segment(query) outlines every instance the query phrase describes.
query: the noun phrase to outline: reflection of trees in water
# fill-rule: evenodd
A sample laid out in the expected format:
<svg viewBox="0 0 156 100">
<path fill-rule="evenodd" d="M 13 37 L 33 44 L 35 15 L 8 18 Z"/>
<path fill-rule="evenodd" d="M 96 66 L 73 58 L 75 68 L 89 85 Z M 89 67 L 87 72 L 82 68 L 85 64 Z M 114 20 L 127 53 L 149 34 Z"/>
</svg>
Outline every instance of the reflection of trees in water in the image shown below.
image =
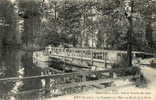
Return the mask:
<svg viewBox="0 0 156 100">
<path fill-rule="evenodd" d="M 17 76 L 17 72 L 19 64 L 20 57 L 19 56 L 18 50 L 13 50 L 6 47 L 2 48 L 4 49 L 0 49 L 0 56 L 1 54 L 0 59 L 0 67 L 1 73 L 3 73 L 2 77 L 1 75 L 0 78 L 12 77 L 16 77 Z M 0 93 L 4 93 L 9 91 L 14 85 L 13 83 L 7 82 L 1 82 L 0 85 Z"/>
<path fill-rule="evenodd" d="M 35 65 L 33 65 L 33 61 L 32 54 L 34 53 L 30 52 L 25 53 L 22 57 L 22 60 L 23 66 L 25 70 L 24 69 L 25 76 L 24 74 L 25 77 L 29 76 L 33 76 L 40 75 L 41 74 L 41 70 L 35 67 Z M 28 90 L 37 89 L 41 88 L 41 84 L 42 86 L 41 81 L 40 79 L 31 79 L 29 80 L 24 80 L 24 87 L 23 85 L 22 90 Z"/>
<path fill-rule="evenodd" d="M 32 52 L 28 52 L 28 53 L 18 50 L 17 50 L 10 48 L 5 47 L 0 49 L 0 78 L 13 77 L 19 77 L 21 73 L 19 71 L 23 69 L 24 69 L 24 75 L 22 76 L 31 76 L 40 75 L 40 69 L 38 69 L 34 67 L 33 68 L 32 57 Z M 32 79 L 34 80 L 29 80 L 23 81 L 23 85 L 18 86 L 17 92 L 20 91 L 35 89 L 37 89 L 41 87 L 41 80 L 37 79 Z M 12 91 L 16 85 L 16 83 L 14 82 L 0 82 L 0 91 L 1 95 L 4 94 L 6 94 Z"/>
</svg>

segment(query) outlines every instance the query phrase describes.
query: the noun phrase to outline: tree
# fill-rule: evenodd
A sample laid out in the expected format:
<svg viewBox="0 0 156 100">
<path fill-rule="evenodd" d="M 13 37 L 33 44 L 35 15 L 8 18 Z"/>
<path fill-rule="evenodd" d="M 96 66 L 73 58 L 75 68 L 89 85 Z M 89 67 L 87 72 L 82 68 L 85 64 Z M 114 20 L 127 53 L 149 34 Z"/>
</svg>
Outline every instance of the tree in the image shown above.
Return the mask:
<svg viewBox="0 0 156 100">
<path fill-rule="evenodd" d="M 40 48 L 40 45 L 38 45 L 39 41 L 37 40 L 41 40 L 39 38 L 39 36 L 42 34 L 40 30 L 41 21 L 40 18 L 41 16 L 40 11 L 40 7 L 39 2 L 35 1 L 36 0 L 31 1 L 27 1 L 23 0 L 25 1 L 21 0 L 23 1 L 19 1 L 18 5 L 19 7 L 19 13 L 18 13 L 21 18 L 23 19 L 24 23 L 22 35 L 21 39 L 22 41 L 22 46 L 25 48 L 33 49 L 36 48 Z"/>
<path fill-rule="evenodd" d="M 0 3 L 0 30 L 1 28 L 0 37 L 0 46 L 4 46 L 11 45 L 13 46 L 17 44 L 17 40 L 16 27 L 16 16 L 14 11 L 14 7 L 13 6 L 9 0 L 1 0 Z"/>
<path fill-rule="evenodd" d="M 60 10 L 59 14 L 59 18 L 63 20 L 62 27 L 63 25 L 62 34 L 60 34 L 60 38 L 65 40 L 66 41 L 63 41 L 71 44 L 75 47 L 78 42 L 78 38 L 80 34 L 81 29 L 80 24 L 81 13 L 80 12 L 79 4 L 75 2 L 65 2 L 62 8 L 62 10 Z M 67 40 L 66 38 L 67 36 Z"/>
<path fill-rule="evenodd" d="M 103 23 L 103 22 L 111 27 L 111 30 L 113 31 L 109 31 L 109 34 L 111 35 L 107 35 L 108 37 L 105 43 L 107 43 L 113 49 L 126 49 L 127 42 L 127 34 L 129 27 L 130 23 L 125 9 L 126 7 L 126 1 L 129 1 L 127 0 L 118 0 L 112 1 L 114 0 L 105 1 L 105 0 L 101 3 L 97 5 L 97 10 L 102 13 L 102 16 L 108 16 L 110 19 L 107 24 L 107 22 L 104 20 L 100 22 Z M 136 41 L 132 43 L 134 46 L 134 50 L 142 50 L 146 49 L 142 46 L 146 44 L 146 40 L 152 42 L 152 37 L 151 32 L 152 34 L 151 24 L 150 22 L 152 21 L 151 16 L 153 14 L 154 4 L 152 1 L 148 0 L 144 0 L 140 1 L 141 0 L 138 0 L 134 1 L 134 7 L 133 18 L 131 19 L 135 20 L 133 22 L 133 26 L 132 41 Z M 103 34 L 105 35 L 105 31 L 107 33 L 105 30 L 107 29 L 105 24 L 103 31 L 104 30 Z M 99 38 L 103 37 L 100 35 L 99 35 Z M 101 41 L 102 39 L 97 39 Z M 99 34 L 101 34 L 100 32 Z M 102 47 L 102 44 L 101 45 Z"/>
</svg>

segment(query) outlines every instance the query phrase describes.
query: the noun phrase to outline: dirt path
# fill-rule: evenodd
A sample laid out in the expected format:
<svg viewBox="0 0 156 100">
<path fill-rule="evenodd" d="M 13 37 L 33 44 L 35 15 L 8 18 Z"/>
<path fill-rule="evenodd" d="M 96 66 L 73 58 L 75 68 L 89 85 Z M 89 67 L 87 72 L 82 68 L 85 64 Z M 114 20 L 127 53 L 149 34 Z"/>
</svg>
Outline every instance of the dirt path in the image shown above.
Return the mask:
<svg viewBox="0 0 156 100">
<path fill-rule="evenodd" d="M 148 82 L 148 87 L 151 88 L 155 88 L 156 86 L 156 69 L 149 67 L 144 66 L 146 67 L 141 67 L 141 71 L 143 74 L 145 78 Z"/>
</svg>

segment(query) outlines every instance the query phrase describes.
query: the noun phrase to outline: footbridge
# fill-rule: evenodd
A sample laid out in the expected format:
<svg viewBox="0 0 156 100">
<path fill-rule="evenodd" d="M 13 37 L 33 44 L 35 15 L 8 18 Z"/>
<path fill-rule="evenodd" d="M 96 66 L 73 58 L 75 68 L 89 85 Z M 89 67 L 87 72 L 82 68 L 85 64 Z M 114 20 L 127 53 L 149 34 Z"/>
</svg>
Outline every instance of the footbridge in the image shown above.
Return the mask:
<svg viewBox="0 0 156 100">
<path fill-rule="evenodd" d="M 77 48 L 68 48 L 52 47 L 50 46 L 45 48 L 45 54 L 52 58 L 56 58 L 60 59 L 65 62 L 68 63 L 84 66 L 88 67 L 91 66 L 95 66 L 99 68 L 111 68 L 113 64 L 116 64 L 122 62 L 120 61 L 125 61 L 126 64 L 127 52 L 128 51 L 115 50 L 111 50 L 97 49 L 93 49 Z M 133 63 L 138 63 L 135 60 L 138 58 L 143 58 L 149 56 L 153 56 L 155 55 L 151 53 L 143 52 L 133 51 L 132 53 L 133 59 Z"/>
</svg>

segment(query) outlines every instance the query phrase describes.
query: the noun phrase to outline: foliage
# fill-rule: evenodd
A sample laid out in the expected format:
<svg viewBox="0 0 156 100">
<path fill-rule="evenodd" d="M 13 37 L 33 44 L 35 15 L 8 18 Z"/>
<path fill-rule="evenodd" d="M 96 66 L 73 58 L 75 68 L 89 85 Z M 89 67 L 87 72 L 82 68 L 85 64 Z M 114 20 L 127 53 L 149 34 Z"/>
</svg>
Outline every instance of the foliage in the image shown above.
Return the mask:
<svg viewBox="0 0 156 100">
<path fill-rule="evenodd" d="M 12 4 L 7 0 L 1 0 L 0 3 L 0 40 L 1 44 L 0 42 L 0 47 L 3 46 L 5 46 L 15 44 L 17 43 L 16 36 L 17 38 L 16 31 L 16 17 L 14 12 L 14 8 Z"/>
<path fill-rule="evenodd" d="M 129 19 L 131 11 L 127 11 L 131 6 L 132 8 L 130 0 L 111 0 L 89 1 L 62 1 L 46 0 L 46 2 L 30 1 L 26 1 L 22 0 L 18 2 L 18 9 L 19 13 L 18 14 L 24 21 L 23 31 L 21 39 L 22 41 L 21 45 L 34 45 L 44 47 L 50 44 L 55 45 L 53 46 L 58 46 L 64 43 L 66 44 L 73 45 L 74 47 L 78 46 L 85 47 L 93 47 L 109 49 L 118 49 L 127 50 L 127 39 L 128 39 L 127 35 L 131 28 Z M 133 0 L 134 4 L 133 7 L 134 9 L 132 17 L 133 23 L 132 29 L 133 27 L 132 39 L 133 49 L 136 50 L 149 50 L 149 51 L 155 47 L 155 41 L 152 36 L 156 32 L 154 31 L 156 15 L 155 11 L 156 7 L 155 5 L 155 1 L 149 0 Z M 16 13 L 11 9 L 7 11 L 7 15 L 1 12 L 1 14 L 7 16 L 8 23 L 13 23 L 10 31 L 13 31 L 13 27 L 19 27 L 14 24 L 16 24 L 15 17 Z M 16 38 L 15 31 L 14 29 L 14 34 L 9 37 Z M 6 6 L 14 9 L 12 4 L 11 6 Z M 5 36 L 8 37 L 8 34 Z M 9 15 L 15 15 L 14 16 Z M 6 10 L 1 10 L 4 11 Z"/>
</svg>

